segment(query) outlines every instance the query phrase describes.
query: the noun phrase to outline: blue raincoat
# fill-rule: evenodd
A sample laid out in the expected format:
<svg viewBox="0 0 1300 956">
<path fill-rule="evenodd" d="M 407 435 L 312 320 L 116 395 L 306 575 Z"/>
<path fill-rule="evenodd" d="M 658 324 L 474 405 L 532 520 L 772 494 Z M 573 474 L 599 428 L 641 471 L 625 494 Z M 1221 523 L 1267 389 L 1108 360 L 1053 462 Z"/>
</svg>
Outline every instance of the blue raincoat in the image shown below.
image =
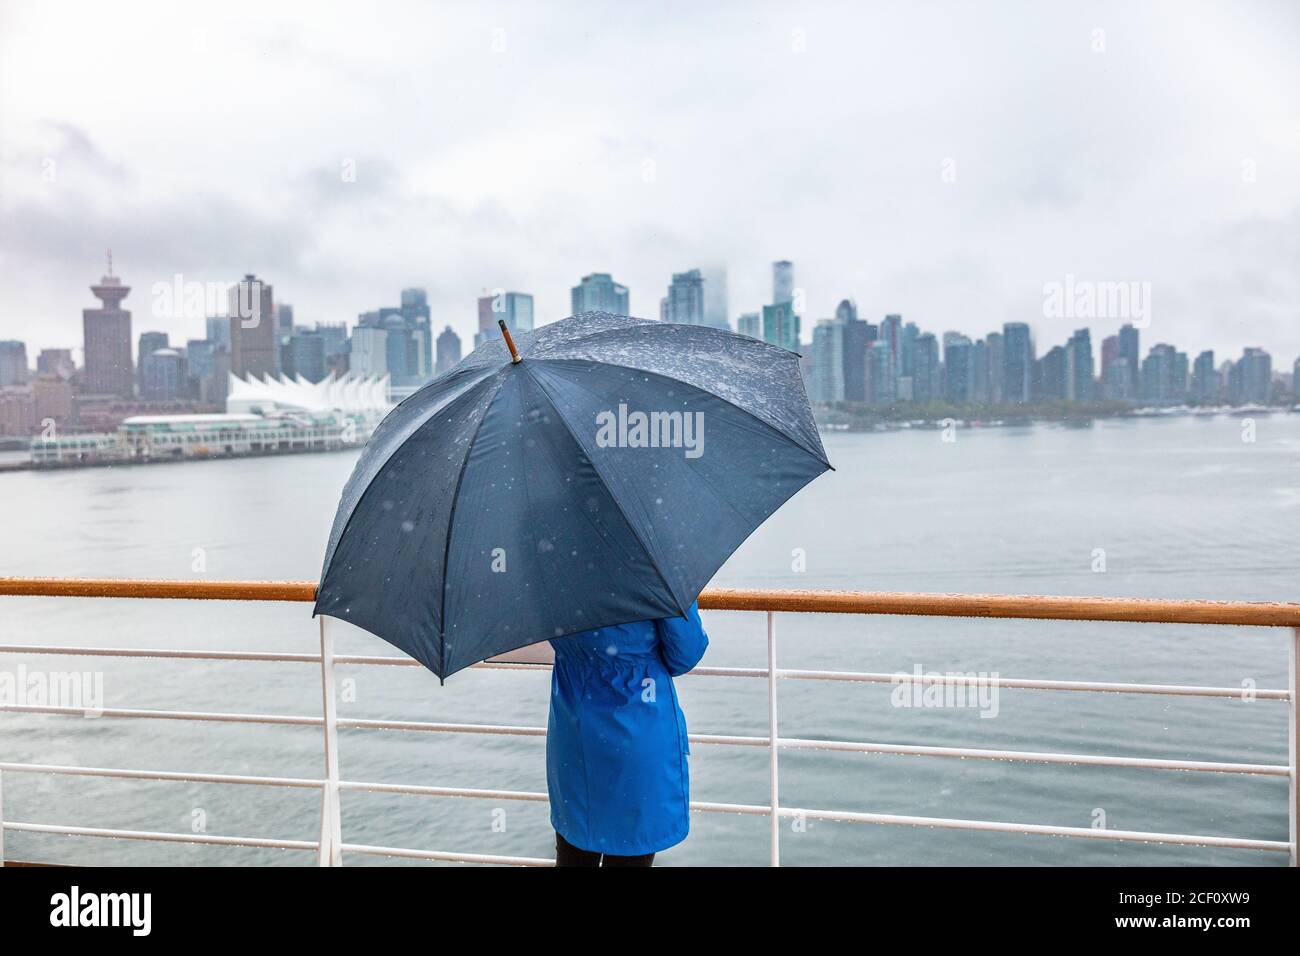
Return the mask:
<svg viewBox="0 0 1300 956">
<path fill-rule="evenodd" d="M 587 851 L 620 855 L 641 855 L 661 851 L 682 841 L 689 831 L 688 731 L 672 679 L 691 670 L 703 656 L 709 642 L 694 603 L 687 616 L 605 627 L 552 640 L 555 656 L 547 745 L 547 775 L 553 828 L 572 845 Z"/>
</svg>

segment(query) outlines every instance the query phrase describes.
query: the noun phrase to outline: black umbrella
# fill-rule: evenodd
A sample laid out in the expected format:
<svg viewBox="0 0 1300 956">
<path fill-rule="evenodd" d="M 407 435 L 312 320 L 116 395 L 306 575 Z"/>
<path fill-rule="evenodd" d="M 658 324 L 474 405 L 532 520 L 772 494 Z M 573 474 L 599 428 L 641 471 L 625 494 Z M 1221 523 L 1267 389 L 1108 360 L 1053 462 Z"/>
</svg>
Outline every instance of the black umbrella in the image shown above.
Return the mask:
<svg viewBox="0 0 1300 956">
<path fill-rule="evenodd" d="M 602 626 L 681 615 L 734 550 L 789 497 L 830 467 L 812 416 L 795 353 L 729 331 L 585 312 L 519 336 L 517 351 L 502 323 L 505 340 L 487 343 L 396 407 L 376 428 L 343 492 L 328 545 L 314 612 L 348 620 L 408 652 L 441 678 L 489 657 L 537 642 Z"/>
</svg>

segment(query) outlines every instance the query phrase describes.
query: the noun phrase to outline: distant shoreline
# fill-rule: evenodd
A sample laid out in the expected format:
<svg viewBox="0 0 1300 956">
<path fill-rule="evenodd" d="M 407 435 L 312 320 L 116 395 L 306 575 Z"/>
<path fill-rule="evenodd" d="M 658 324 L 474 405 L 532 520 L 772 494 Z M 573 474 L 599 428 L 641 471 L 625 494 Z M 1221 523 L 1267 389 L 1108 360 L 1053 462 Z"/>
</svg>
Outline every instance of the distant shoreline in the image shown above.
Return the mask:
<svg viewBox="0 0 1300 956">
<path fill-rule="evenodd" d="M 1139 407 L 1099 404 L 1072 406 L 1047 406 L 929 407 L 923 410 L 897 406 L 880 409 L 865 407 L 851 409 L 818 407 L 814 409 L 815 422 L 821 432 L 865 432 L 916 429 L 938 429 L 951 426 L 972 427 L 1010 427 L 1052 422 L 1068 425 L 1087 425 L 1097 419 L 1119 418 L 1228 417 L 1241 418 L 1300 412 L 1300 406 L 1189 406 Z"/>
</svg>

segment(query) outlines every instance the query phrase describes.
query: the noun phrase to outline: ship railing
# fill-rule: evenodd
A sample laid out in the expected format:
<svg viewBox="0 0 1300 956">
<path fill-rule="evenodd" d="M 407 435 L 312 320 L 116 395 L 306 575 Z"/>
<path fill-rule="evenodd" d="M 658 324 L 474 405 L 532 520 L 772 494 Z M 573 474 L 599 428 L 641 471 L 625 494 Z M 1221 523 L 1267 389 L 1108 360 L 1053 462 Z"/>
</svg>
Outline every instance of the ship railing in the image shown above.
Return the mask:
<svg viewBox="0 0 1300 956">
<path fill-rule="evenodd" d="M 753 815 L 769 818 L 770 865 L 779 866 L 781 820 L 789 818 L 1184 846 L 1226 848 L 1284 854 L 1295 867 L 1300 791 L 1297 781 L 1297 740 L 1300 735 L 1300 604 L 1107 598 L 796 590 L 709 589 L 698 598 L 701 609 L 765 614 L 767 663 L 761 668 L 698 666 L 691 675 L 766 681 L 768 707 L 766 736 L 691 733 L 691 744 L 767 749 L 770 782 L 766 802 L 753 804 L 691 801 L 692 812 Z M 940 684 L 966 680 L 964 676 L 778 668 L 777 660 L 777 614 L 913 615 L 943 617 L 1248 626 L 1289 629 L 1286 689 L 1009 678 L 998 677 L 998 687 L 1064 692 L 1253 699 L 1287 704 L 1288 756 L 1287 764 L 1244 763 L 782 737 L 778 733 L 778 687 L 781 680 Z M 363 792 L 502 801 L 547 802 L 547 793 L 345 780 L 339 764 L 340 729 L 545 737 L 545 727 L 339 717 L 337 710 L 336 666 L 419 667 L 413 659 L 392 655 L 336 654 L 329 619 L 321 617 L 318 652 L 298 653 L 18 644 L 0 644 L 0 655 L 54 655 L 78 657 L 308 664 L 319 668 L 322 693 L 321 715 L 302 715 L 111 708 L 95 712 L 103 718 L 216 722 L 320 727 L 324 753 L 323 774 L 319 778 L 0 762 L 0 863 L 4 862 L 4 833 L 35 833 L 236 847 L 271 848 L 311 852 L 320 866 L 342 865 L 345 853 L 467 863 L 549 866 L 551 859 L 349 843 L 343 838 L 340 809 L 342 793 Z M 779 797 L 779 756 L 790 750 L 817 750 L 1288 778 L 1289 830 L 1285 840 L 1127 830 L 782 806 Z M 317 840 L 292 840 L 28 823 L 4 818 L 3 777 L 18 773 L 311 789 L 321 793 L 320 831 Z M 314 602 L 316 586 L 309 582 L 190 581 L 46 578 L 0 578 L 0 596 L 296 602 Z M 81 716 L 83 708 L 0 702 L 0 712 Z M 474 666 L 492 669 L 536 669 L 537 664 L 486 662 Z"/>
</svg>

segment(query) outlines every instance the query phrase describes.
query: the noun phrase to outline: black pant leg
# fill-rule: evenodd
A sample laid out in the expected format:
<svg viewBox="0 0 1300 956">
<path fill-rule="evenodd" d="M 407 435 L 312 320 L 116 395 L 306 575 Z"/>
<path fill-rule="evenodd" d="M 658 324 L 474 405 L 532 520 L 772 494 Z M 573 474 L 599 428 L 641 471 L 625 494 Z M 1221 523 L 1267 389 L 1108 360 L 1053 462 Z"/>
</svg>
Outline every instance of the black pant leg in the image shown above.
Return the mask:
<svg viewBox="0 0 1300 956">
<path fill-rule="evenodd" d="M 601 865 L 605 867 L 652 867 L 655 853 L 642 855 L 632 856 L 624 856 L 605 854 Z"/>
<path fill-rule="evenodd" d="M 600 867 L 601 854 L 580 849 L 569 843 L 557 831 L 556 836 L 556 867 Z"/>
</svg>

